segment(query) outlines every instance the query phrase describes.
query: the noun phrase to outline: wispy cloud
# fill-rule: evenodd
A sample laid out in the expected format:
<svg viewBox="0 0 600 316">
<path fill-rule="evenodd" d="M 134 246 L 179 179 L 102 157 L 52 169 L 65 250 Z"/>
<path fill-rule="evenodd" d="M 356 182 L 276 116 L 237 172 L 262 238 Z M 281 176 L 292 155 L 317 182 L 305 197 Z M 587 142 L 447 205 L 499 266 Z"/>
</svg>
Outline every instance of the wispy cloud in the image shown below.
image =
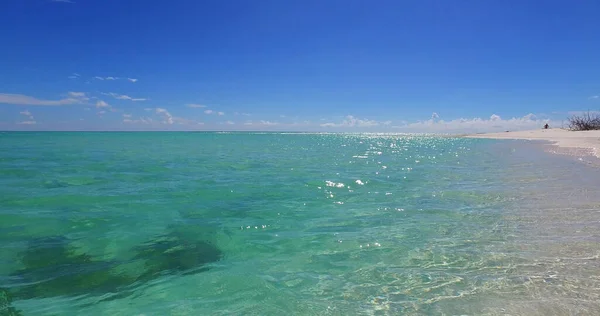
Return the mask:
<svg viewBox="0 0 600 316">
<path fill-rule="evenodd" d="M 174 116 L 167 110 L 163 108 L 156 108 L 155 111 L 158 115 L 162 116 L 163 120 L 162 123 L 172 125 L 172 124 L 189 125 L 194 125 L 199 123 L 193 120 L 180 117 Z"/>
<path fill-rule="evenodd" d="M 240 116 L 246 116 L 248 117 L 253 116 L 251 114 L 247 113 L 234 112 L 232 113 L 236 116 L 242 115 Z"/>
<path fill-rule="evenodd" d="M 261 120 L 257 122 L 251 121 L 247 121 L 242 125 L 248 126 L 259 127 L 263 126 L 262 127 L 274 126 L 281 125 L 281 124 L 277 122 L 273 122 L 266 120 Z"/>
<path fill-rule="evenodd" d="M 220 116 L 224 116 L 225 114 L 225 112 L 220 111 L 216 111 L 208 109 L 204 111 L 205 114 L 210 115 L 214 114 Z"/>
<path fill-rule="evenodd" d="M 80 75 L 76 73 L 74 73 L 67 78 L 72 79 L 79 79 L 80 77 Z"/>
<path fill-rule="evenodd" d="M 463 133 L 484 132 L 503 131 L 507 130 L 514 131 L 518 130 L 539 129 L 546 123 L 558 127 L 559 123 L 551 121 L 547 119 L 537 117 L 533 114 L 529 114 L 522 117 L 516 117 L 508 119 L 502 119 L 499 115 L 493 114 L 488 118 L 473 118 L 467 119 L 463 118 L 446 121 L 441 119 L 437 120 L 433 119 L 411 123 L 405 123 L 399 126 L 393 126 L 394 129 L 409 132 L 449 133 Z"/>
<path fill-rule="evenodd" d="M 96 108 L 111 108 L 111 106 L 109 104 L 102 100 L 98 100 L 96 103 Z"/>
<path fill-rule="evenodd" d="M 599 99 L 600 97 L 599 95 L 595 95 L 588 98 L 589 99 Z"/>
<path fill-rule="evenodd" d="M 126 80 L 130 82 L 135 83 L 139 80 L 134 78 L 129 78 L 110 76 L 105 77 L 99 76 L 95 76 L 94 79 L 102 81 L 106 80 L 109 81 L 122 80 Z"/>
<path fill-rule="evenodd" d="M 173 124 L 174 122 L 173 116 L 165 109 L 163 108 L 156 108 L 155 110 L 157 114 L 161 115 L 164 118 L 163 123 L 168 124 Z"/>
<path fill-rule="evenodd" d="M 229 125 L 233 125 L 236 123 L 232 121 L 226 121 L 225 124 Z"/>
<path fill-rule="evenodd" d="M 345 119 L 338 123 L 334 123 L 332 122 L 321 124 L 321 127 L 372 127 L 380 125 L 380 123 L 374 120 L 362 119 L 357 118 L 351 115 L 347 115 Z"/>
<path fill-rule="evenodd" d="M 123 119 L 123 123 L 134 124 L 150 124 L 154 122 L 152 118 L 145 117 L 141 117 L 137 119 L 132 119 L 129 117 Z"/>
<path fill-rule="evenodd" d="M 116 99 L 123 100 L 128 100 L 136 102 L 139 101 L 146 101 L 150 99 L 144 98 L 134 98 L 126 95 L 122 95 L 114 93 L 110 92 L 112 93 L 101 93 L 104 95 L 110 96 Z"/>
<path fill-rule="evenodd" d="M 31 112 L 27 110 L 23 111 L 21 111 L 20 114 L 27 117 L 27 120 L 19 122 L 16 124 L 25 125 L 32 125 L 36 124 L 36 122 Z"/>
<path fill-rule="evenodd" d="M 192 108 L 206 108 L 206 105 L 198 104 L 186 104 L 187 107 Z"/>
<path fill-rule="evenodd" d="M 76 99 L 83 101 L 85 101 L 89 100 L 89 96 L 88 98 L 85 92 L 69 92 L 68 91 L 67 96 L 71 98 Z"/>
<path fill-rule="evenodd" d="M 58 106 L 74 104 L 83 103 L 84 100 L 76 97 L 69 97 L 64 99 L 56 100 L 50 100 L 38 99 L 34 97 L 18 94 L 8 94 L 0 93 L 0 103 L 18 105 L 44 106 Z"/>
</svg>

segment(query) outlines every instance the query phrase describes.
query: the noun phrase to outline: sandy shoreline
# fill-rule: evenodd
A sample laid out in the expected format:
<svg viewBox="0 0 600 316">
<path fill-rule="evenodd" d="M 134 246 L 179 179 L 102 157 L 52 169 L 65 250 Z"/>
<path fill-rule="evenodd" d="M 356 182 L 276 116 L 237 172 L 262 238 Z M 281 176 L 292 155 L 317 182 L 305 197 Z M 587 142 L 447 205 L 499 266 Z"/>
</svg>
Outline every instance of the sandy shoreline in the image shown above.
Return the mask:
<svg viewBox="0 0 600 316">
<path fill-rule="evenodd" d="M 600 158 L 600 131 L 572 131 L 561 129 L 551 129 L 545 130 L 541 129 L 539 130 L 521 131 L 515 132 L 493 133 L 467 135 L 468 138 L 506 139 L 534 140 L 547 141 L 560 148 L 568 149 L 575 153 L 579 154 L 582 150 L 593 156 Z"/>
</svg>

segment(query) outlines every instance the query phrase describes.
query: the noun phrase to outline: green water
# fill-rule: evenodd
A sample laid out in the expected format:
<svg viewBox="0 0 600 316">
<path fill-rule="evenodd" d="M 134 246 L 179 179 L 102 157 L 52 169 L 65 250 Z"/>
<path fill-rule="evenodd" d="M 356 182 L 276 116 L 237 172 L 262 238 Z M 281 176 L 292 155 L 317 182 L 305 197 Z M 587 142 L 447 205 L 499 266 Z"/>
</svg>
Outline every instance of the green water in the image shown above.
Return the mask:
<svg viewBox="0 0 600 316">
<path fill-rule="evenodd" d="M 553 171 L 555 160 L 530 172 L 528 166 L 544 154 L 511 143 L 455 138 L 384 135 L 213 133 L 1 133 L 0 138 L 0 310 L 0 315 L 375 315 L 503 314 L 508 306 L 527 315 L 525 307 L 548 290 L 567 312 L 575 310 L 568 302 L 579 297 L 586 311 L 593 311 L 598 281 L 583 271 L 568 273 L 575 281 L 588 280 L 584 291 L 571 288 L 561 296 L 555 289 L 576 284 L 571 278 L 565 284 L 546 276 L 548 266 L 536 268 L 541 248 L 547 255 L 553 252 L 527 240 L 545 241 L 527 225 L 539 205 L 533 197 L 543 193 L 536 184 Z M 582 253 L 593 257 L 597 248 L 591 240 Z M 587 167 L 560 160 L 574 170 Z M 591 202 L 576 210 L 593 209 L 598 205 Z M 565 222 L 561 217 L 547 225 Z M 565 192 L 557 184 L 553 192 Z M 595 258 L 588 267 L 597 267 Z"/>
</svg>

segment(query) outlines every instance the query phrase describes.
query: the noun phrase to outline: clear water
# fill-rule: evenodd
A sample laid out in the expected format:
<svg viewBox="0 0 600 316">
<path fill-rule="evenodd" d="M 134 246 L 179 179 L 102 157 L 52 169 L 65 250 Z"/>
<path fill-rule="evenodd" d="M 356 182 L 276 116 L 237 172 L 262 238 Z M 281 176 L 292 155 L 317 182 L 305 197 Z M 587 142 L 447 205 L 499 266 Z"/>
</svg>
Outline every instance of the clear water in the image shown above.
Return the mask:
<svg viewBox="0 0 600 316">
<path fill-rule="evenodd" d="M 465 315 L 600 315 L 600 179 L 598 170 L 571 158 L 544 153 L 542 145 L 513 141 L 391 135 L 204 133 L 1 133 L 0 142 L 0 315 Z"/>
</svg>

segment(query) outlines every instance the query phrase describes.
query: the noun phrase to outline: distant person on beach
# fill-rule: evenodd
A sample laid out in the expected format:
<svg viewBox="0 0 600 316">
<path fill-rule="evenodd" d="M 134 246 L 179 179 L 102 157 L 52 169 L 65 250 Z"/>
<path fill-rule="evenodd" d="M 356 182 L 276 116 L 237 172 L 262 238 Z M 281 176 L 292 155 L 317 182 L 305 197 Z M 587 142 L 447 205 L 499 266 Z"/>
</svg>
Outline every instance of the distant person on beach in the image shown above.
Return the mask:
<svg viewBox="0 0 600 316">
<path fill-rule="evenodd" d="M 550 126 L 546 123 L 544 126 L 544 129 L 548 129 L 549 127 Z"/>
</svg>

